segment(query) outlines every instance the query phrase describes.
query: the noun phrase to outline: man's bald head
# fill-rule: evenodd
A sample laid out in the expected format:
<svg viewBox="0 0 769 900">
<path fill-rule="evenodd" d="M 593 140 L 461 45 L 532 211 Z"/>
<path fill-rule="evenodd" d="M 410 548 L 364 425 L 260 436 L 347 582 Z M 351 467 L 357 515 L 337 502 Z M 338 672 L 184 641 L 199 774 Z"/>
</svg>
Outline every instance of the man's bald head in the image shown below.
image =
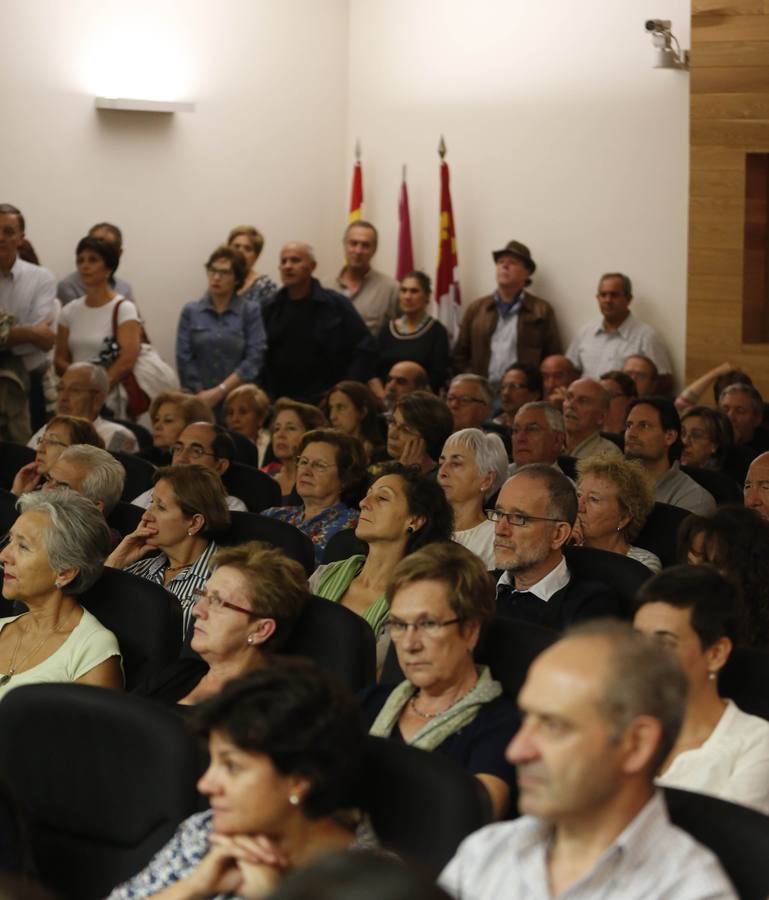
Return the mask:
<svg viewBox="0 0 769 900">
<path fill-rule="evenodd" d="M 420 364 L 410 361 L 403 361 L 394 364 L 390 369 L 385 387 L 386 401 L 388 408 L 392 408 L 397 400 L 415 391 L 430 391 L 429 378 L 427 372 Z"/>
<path fill-rule="evenodd" d="M 294 299 L 303 298 L 309 294 L 311 278 L 316 265 L 316 260 L 314 250 L 309 244 L 302 242 L 290 242 L 281 247 L 279 267 L 282 282 L 290 297 Z"/>
</svg>

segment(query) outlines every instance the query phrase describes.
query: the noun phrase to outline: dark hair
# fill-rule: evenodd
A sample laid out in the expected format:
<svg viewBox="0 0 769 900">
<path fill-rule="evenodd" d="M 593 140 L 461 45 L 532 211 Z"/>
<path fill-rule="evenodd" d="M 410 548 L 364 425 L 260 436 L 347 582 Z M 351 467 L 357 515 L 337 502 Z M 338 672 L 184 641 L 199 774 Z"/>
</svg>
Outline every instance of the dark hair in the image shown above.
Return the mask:
<svg viewBox="0 0 769 900">
<path fill-rule="evenodd" d="M 681 424 L 679 414 L 672 400 L 661 396 L 642 396 L 634 399 L 628 404 L 627 415 L 638 405 L 648 405 L 654 408 L 658 413 L 661 427 L 664 431 L 671 430 L 676 431 L 676 439 L 668 449 L 668 459 L 670 463 L 680 457 L 682 446 L 680 436 Z"/>
<path fill-rule="evenodd" d="M 393 411 L 400 410 L 406 425 L 415 430 L 424 439 L 428 456 L 435 461 L 439 459 L 444 443 L 454 430 L 453 417 L 447 404 L 427 391 L 415 391 L 402 397 L 396 402 Z"/>
<path fill-rule="evenodd" d="M 344 232 L 343 239 L 346 239 L 351 229 L 357 227 L 362 227 L 371 230 L 374 236 L 374 250 L 376 251 L 378 244 L 378 232 L 376 228 L 373 224 L 366 220 L 358 219 L 348 224 Z"/>
<path fill-rule="evenodd" d="M 181 511 L 185 517 L 190 518 L 197 514 L 204 516 L 205 523 L 199 533 L 201 537 L 210 538 L 226 531 L 230 523 L 230 516 L 225 489 L 217 472 L 212 469 L 197 464 L 163 466 L 155 471 L 153 485 L 161 480 L 165 481 L 172 490 Z"/>
<path fill-rule="evenodd" d="M 18 247 L 18 254 L 19 258 L 26 262 L 36 265 L 41 265 L 40 260 L 33 246 L 29 240 L 25 238 L 23 238 Z"/>
<path fill-rule="evenodd" d="M 210 255 L 206 263 L 206 268 L 210 268 L 217 259 L 225 259 L 230 261 L 235 281 L 235 292 L 239 291 L 245 282 L 248 272 L 246 260 L 242 253 L 226 245 L 220 245 Z"/>
<path fill-rule="evenodd" d="M 328 419 L 330 398 L 334 392 L 341 392 L 348 398 L 359 412 L 363 414 L 360 426 L 363 437 L 373 445 L 380 445 L 382 441 L 382 433 L 378 422 L 379 406 L 378 400 L 369 387 L 361 382 L 350 380 L 344 380 L 332 386 L 321 400 L 320 407 Z"/>
<path fill-rule="evenodd" d="M 577 518 L 578 506 L 577 494 L 573 482 L 559 470 L 550 465 L 541 463 L 531 463 L 517 469 L 511 478 L 515 478 L 522 474 L 540 480 L 548 496 L 547 515 L 560 521 L 567 522 L 572 528 Z"/>
<path fill-rule="evenodd" d="M 744 639 L 749 645 L 764 648 L 769 644 L 769 523 L 752 510 L 736 504 L 720 506 L 711 517 L 689 516 L 682 522 L 678 534 L 678 561 L 684 563 L 696 537 L 703 534 L 704 560 L 734 581 L 740 588 L 745 611 Z"/>
<path fill-rule="evenodd" d="M 302 775 L 310 781 L 310 787 L 300 803 L 308 818 L 318 819 L 355 804 L 355 795 L 359 780 L 365 736 L 357 702 L 347 688 L 335 678 L 310 662 L 298 659 L 274 659 L 270 665 L 226 684 L 221 692 L 200 704 L 195 710 L 194 723 L 198 731 L 207 736 L 214 731 L 223 733 L 245 752 L 265 754 L 280 773 Z"/>
<path fill-rule="evenodd" d="M 356 507 L 363 495 L 367 479 L 366 466 L 367 461 L 364 447 L 358 439 L 331 429 L 315 429 L 304 433 L 297 448 L 297 453 L 301 454 L 310 443 L 325 443 L 333 448 L 341 486 L 341 501 L 347 506 Z"/>
<path fill-rule="evenodd" d="M 726 387 L 735 384 L 745 384 L 753 387 L 753 382 L 751 378 L 748 374 L 737 369 L 732 369 L 718 376 L 714 382 L 713 387 L 714 401 L 718 405 L 721 394 Z"/>
<path fill-rule="evenodd" d="M 433 541 L 450 541 L 453 531 L 453 511 L 447 500 L 444 492 L 434 479 L 422 474 L 417 467 L 404 465 L 398 462 L 388 462 L 383 465 L 372 482 L 389 475 L 397 475 L 403 480 L 408 511 L 411 515 L 425 518 L 425 524 L 408 537 L 405 552 L 409 554 Z"/>
<path fill-rule="evenodd" d="M 118 266 L 120 258 L 120 253 L 118 248 L 112 243 L 89 236 L 82 237 L 76 246 L 76 257 L 86 250 L 90 250 L 98 255 L 109 270 L 109 275 L 111 278 Z"/>
<path fill-rule="evenodd" d="M 630 398 L 638 397 L 638 392 L 635 382 L 631 376 L 620 370 L 612 370 L 601 375 L 599 380 L 605 380 L 609 379 L 615 381 L 620 388 L 623 395 Z"/>
<path fill-rule="evenodd" d="M 543 379 L 538 367 L 532 364 L 516 362 L 505 369 L 503 376 L 509 372 L 514 371 L 520 371 L 524 373 L 526 377 L 526 386 L 527 390 L 537 393 L 541 400 L 543 395 Z"/>
<path fill-rule="evenodd" d="M 98 230 L 107 231 L 112 235 L 113 241 L 119 252 L 122 250 L 123 244 L 123 237 L 121 229 L 117 226 L 108 222 L 101 222 L 94 225 L 89 229 L 88 236 L 92 236 L 94 232 Z"/>
<path fill-rule="evenodd" d="M 730 420 L 721 410 L 699 405 L 689 408 L 680 415 L 681 425 L 688 419 L 695 416 L 701 418 L 705 424 L 710 440 L 717 446 L 712 458 L 718 470 L 722 467 L 734 445 L 734 431 Z"/>
<path fill-rule="evenodd" d="M 630 278 L 625 274 L 617 272 L 609 272 L 602 275 L 599 281 L 597 290 L 600 292 L 602 282 L 608 279 L 617 279 L 621 280 L 623 287 L 623 292 L 626 297 L 632 298 L 632 283 Z"/>
<path fill-rule="evenodd" d="M 424 293 L 429 296 L 432 289 L 431 279 L 427 274 L 420 270 L 412 270 L 403 275 L 400 281 L 402 285 L 404 281 L 409 278 L 416 280 Z"/>
<path fill-rule="evenodd" d="M 0 215 L 14 215 L 17 217 L 21 232 L 24 233 L 26 230 L 25 218 L 19 209 L 14 205 L 7 203 L 0 203 Z"/>
<path fill-rule="evenodd" d="M 691 625 L 698 637 L 703 651 L 725 636 L 735 644 L 742 634 L 743 610 L 739 588 L 732 580 L 721 575 L 714 567 L 707 565 L 678 565 L 670 567 L 655 575 L 644 583 L 636 594 L 636 611 L 648 603 L 662 602 L 677 608 L 690 610 Z"/>
<path fill-rule="evenodd" d="M 215 459 L 225 459 L 231 462 L 236 458 L 236 450 L 234 442 L 227 430 L 223 426 L 217 425 L 210 425 L 214 432 L 214 436 L 211 449 L 214 454 Z M 206 422 L 205 425 L 211 424 Z"/>
</svg>

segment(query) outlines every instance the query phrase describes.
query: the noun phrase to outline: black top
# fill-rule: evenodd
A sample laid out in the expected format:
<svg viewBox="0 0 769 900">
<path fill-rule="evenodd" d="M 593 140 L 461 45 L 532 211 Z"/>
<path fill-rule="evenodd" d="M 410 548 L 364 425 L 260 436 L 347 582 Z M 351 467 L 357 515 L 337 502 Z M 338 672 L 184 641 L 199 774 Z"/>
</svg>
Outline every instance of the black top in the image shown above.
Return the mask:
<svg viewBox="0 0 769 900">
<path fill-rule="evenodd" d="M 193 657 L 184 657 L 174 661 L 155 675 L 135 687 L 131 692 L 168 705 L 176 705 L 193 690 L 208 671 L 209 667 L 201 658 L 196 655 Z"/>
<path fill-rule="evenodd" d="M 446 384 L 449 374 L 450 353 L 448 336 L 445 326 L 430 316 L 425 323 L 413 334 L 398 334 L 395 319 L 385 323 L 377 338 L 377 349 L 378 353 L 377 374 L 382 381 L 386 382 L 389 371 L 395 363 L 406 361 L 419 363 L 428 374 L 433 391 L 438 392 Z"/>
<path fill-rule="evenodd" d="M 568 584 L 554 594 L 546 602 L 527 592 L 512 592 L 503 585 L 497 585 L 497 615 L 509 618 L 528 621 L 559 631 L 563 630 L 573 623 L 586 619 L 604 617 L 621 617 L 621 601 L 605 584 L 582 579 L 572 576 Z M 502 572 L 498 570 L 497 575 L 501 576 Z"/>
</svg>

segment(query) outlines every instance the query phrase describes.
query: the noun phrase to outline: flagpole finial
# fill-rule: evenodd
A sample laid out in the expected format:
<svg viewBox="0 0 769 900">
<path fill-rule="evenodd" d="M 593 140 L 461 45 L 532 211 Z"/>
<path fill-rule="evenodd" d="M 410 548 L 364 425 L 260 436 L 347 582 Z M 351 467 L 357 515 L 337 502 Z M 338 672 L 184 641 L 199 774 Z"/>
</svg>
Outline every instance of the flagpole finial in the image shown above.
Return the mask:
<svg viewBox="0 0 769 900">
<path fill-rule="evenodd" d="M 405 163 L 402 166 L 402 181 L 406 181 L 407 168 Z"/>
<path fill-rule="evenodd" d="M 443 134 L 441 135 L 439 144 L 438 149 L 438 153 L 442 161 L 444 159 L 446 154 L 447 150 Z"/>
<path fill-rule="evenodd" d="M 361 158 L 361 148 L 360 139 L 356 139 L 355 146 L 355 159 L 359 162 Z"/>
</svg>

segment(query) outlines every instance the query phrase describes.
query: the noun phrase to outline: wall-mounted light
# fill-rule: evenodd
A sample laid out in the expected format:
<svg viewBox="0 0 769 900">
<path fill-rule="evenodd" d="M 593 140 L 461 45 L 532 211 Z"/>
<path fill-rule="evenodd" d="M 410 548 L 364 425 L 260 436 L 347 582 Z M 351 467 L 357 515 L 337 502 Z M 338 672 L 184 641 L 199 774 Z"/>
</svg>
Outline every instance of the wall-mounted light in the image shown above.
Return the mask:
<svg viewBox="0 0 769 900">
<path fill-rule="evenodd" d="M 157 101 L 141 99 L 97 97 L 95 99 L 95 105 L 97 109 L 139 112 L 161 113 L 168 114 L 178 112 L 192 112 L 195 108 L 195 104 L 191 102 L 175 101 Z"/>
<path fill-rule="evenodd" d="M 688 70 L 689 52 L 681 50 L 680 44 L 671 31 L 671 21 L 653 19 L 645 21 L 645 30 L 651 34 L 653 45 L 655 49 L 655 57 L 654 68 L 662 68 Z"/>
</svg>

